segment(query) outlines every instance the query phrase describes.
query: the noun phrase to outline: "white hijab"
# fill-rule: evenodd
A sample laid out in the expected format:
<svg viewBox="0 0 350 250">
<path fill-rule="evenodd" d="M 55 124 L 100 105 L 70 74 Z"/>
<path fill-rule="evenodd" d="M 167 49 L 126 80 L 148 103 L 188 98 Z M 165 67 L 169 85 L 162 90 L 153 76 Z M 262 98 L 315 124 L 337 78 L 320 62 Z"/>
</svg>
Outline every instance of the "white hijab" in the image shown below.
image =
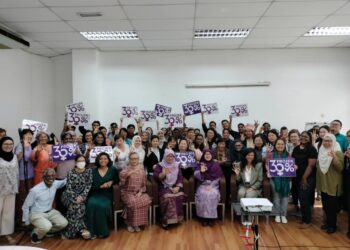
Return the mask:
<svg viewBox="0 0 350 250">
<path fill-rule="evenodd" d="M 134 136 L 132 140 L 132 146 L 130 147 L 130 151 L 128 152 L 136 152 L 139 156 L 139 162 L 142 166 L 143 164 L 143 163 L 145 156 L 145 152 L 141 145 L 137 147 L 136 147 L 135 143 L 136 139 L 140 139 L 141 141 L 141 137 L 137 135 L 138 136 Z"/>
<path fill-rule="evenodd" d="M 339 144 L 336 140 L 335 136 L 332 134 L 328 133 L 323 137 L 323 141 L 325 138 L 329 138 L 332 140 L 332 144 L 330 148 L 326 149 L 322 144 L 319 150 L 318 156 L 318 160 L 321 172 L 325 175 L 328 171 L 330 166 L 333 159 L 329 154 L 333 149 L 334 152 L 341 151 L 340 145 Z"/>
</svg>

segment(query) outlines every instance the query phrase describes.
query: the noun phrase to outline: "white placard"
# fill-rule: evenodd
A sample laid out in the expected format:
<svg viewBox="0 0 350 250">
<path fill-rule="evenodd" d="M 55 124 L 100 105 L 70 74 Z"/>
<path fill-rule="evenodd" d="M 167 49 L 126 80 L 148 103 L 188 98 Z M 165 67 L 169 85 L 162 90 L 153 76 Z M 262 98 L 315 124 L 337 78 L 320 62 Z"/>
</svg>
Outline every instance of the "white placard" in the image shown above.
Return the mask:
<svg viewBox="0 0 350 250">
<path fill-rule="evenodd" d="M 33 133 L 33 137 L 35 138 L 38 132 L 43 131 L 47 132 L 48 125 L 47 123 L 36 121 L 24 119 L 22 122 L 22 129 L 30 129 Z"/>
<path fill-rule="evenodd" d="M 165 120 L 165 124 L 169 126 L 167 127 L 182 126 L 183 124 L 183 114 L 165 114 L 164 116 Z"/>
<path fill-rule="evenodd" d="M 74 103 L 66 105 L 66 113 L 85 113 L 85 108 L 83 102 L 77 102 L 79 103 Z"/>
<path fill-rule="evenodd" d="M 80 126 L 84 126 L 88 125 L 88 124 L 90 120 L 90 114 L 82 113 L 71 113 L 69 112 L 68 114 L 67 121 L 69 125 Z"/>
<path fill-rule="evenodd" d="M 122 106 L 121 109 L 121 113 L 122 117 L 127 118 L 133 118 L 138 115 L 138 108 L 135 106 Z"/>
<path fill-rule="evenodd" d="M 212 103 L 208 104 L 202 104 L 202 112 L 206 114 L 215 114 L 219 113 L 218 104 L 216 103 Z"/>
<path fill-rule="evenodd" d="M 231 106 L 231 113 L 233 117 L 237 117 L 248 116 L 248 108 L 247 104 L 240 104 L 242 105 L 237 105 Z"/>
<path fill-rule="evenodd" d="M 113 150 L 111 146 L 96 146 L 90 151 L 90 155 L 89 157 L 90 163 L 95 163 L 95 158 L 96 160 L 97 155 L 103 152 L 106 152 L 109 156 L 112 161 L 113 161 Z"/>
<path fill-rule="evenodd" d="M 156 121 L 157 115 L 156 117 L 156 112 L 154 111 L 140 111 L 141 117 L 140 115 L 140 119 L 144 122 L 152 122 Z"/>
</svg>

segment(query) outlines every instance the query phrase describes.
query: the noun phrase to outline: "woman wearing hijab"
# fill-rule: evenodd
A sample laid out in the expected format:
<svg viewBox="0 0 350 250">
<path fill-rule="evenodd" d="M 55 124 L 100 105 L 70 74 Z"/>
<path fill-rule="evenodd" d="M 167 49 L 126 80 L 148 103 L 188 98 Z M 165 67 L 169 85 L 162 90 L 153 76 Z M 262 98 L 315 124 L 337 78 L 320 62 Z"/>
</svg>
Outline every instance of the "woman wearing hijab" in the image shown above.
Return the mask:
<svg viewBox="0 0 350 250">
<path fill-rule="evenodd" d="M 323 208 L 326 216 L 326 224 L 322 225 L 320 229 L 326 230 L 327 233 L 331 234 L 336 232 L 337 213 L 339 209 L 339 198 L 342 194 L 343 190 L 342 185 L 342 173 L 344 166 L 344 156 L 338 143 L 336 143 L 336 139 L 333 134 L 327 133 L 323 138 L 322 145 L 319 150 L 319 152 L 316 167 L 317 167 L 316 182 L 317 191 L 321 192 L 321 196 Z"/>
<path fill-rule="evenodd" d="M 142 146 L 142 142 L 141 137 L 137 135 L 133 137 L 132 142 L 129 153 L 134 152 L 136 152 L 139 156 L 139 162 L 143 167 L 144 163 L 145 155 L 145 151 Z"/>
<path fill-rule="evenodd" d="M 167 229 L 168 225 L 177 223 L 183 221 L 183 209 L 182 205 L 184 193 L 183 192 L 183 177 L 179 167 L 179 163 L 175 163 L 175 155 L 174 151 L 170 149 L 166 149 L 164 155 L 163 161 L 157 164 L 154 170 L 154 176 L 155 180 L 160 184 L 158 185 L 159 191 L 159 203 L 161 215 L 161 221 L 163 229 Z"/>
<path fill-rule="evenodd" d="M 18 193 L 19 179 L 18 163 L 16 155 L 13 153 L 14 143 L 12 138 L 4 136 L 0 141 L 0 237 L 4 236 L 9 244 L 15 244 L 16 242 L 10 235 L 14 233 L 15 211 L 15 201 L 16 193 Z"/>
<path fill-rule="evenodd" d="M 200 184 L 196 191 L 195 198 L 196 210 L 197 214 L 202 220 L 202 225 L 205 226 L 207 225 L 212 226 L 214 225 L 214 221 L 217 217 L 217 207 L 220 200 L 219 182 L 221 175 L 221 169 L 219 163 L 215 161 L 212 153 L 209 149 L 205 149 L 201 159 L 199 165 L 195 171 L 194 176 L 199 180 Z"/>
<path fill-rule="evenodd" d="M 148 225 L 148 212 L 151 201 L 150 197 L 146 194 L 146 174 L 143 168 L 139 163 L 139 158 L 138 153 L 134 152 L 129 154 L 129 164 L 119 173 L 120 179 L 119 184 L 121 188 L 121 198 L 125 205 L 122 217 L 124 218 L 127 225 L 127 230 L 130 232 L 137 232 L 141 231 L 140 226 Z"/>
</svg>

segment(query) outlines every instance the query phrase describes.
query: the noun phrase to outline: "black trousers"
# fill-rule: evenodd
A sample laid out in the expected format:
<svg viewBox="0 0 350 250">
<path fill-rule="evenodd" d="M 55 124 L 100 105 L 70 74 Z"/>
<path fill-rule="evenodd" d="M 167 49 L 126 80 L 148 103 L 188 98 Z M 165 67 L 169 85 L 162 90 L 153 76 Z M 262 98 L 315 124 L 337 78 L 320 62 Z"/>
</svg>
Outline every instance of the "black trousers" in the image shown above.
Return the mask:
<svg viewBox="0 0 350 250">
<path fill-rule="evenodd" d="M 336 229 L 337 219 L 337 215 L 339 208 L 339 197 L 335 196 L 331 196 L 323 192 L 321 192 L 321 196 L 323 208 L 324 211 L 326 216 L 326 222 L 328 227 L 334 229 Z"/>
</svg>

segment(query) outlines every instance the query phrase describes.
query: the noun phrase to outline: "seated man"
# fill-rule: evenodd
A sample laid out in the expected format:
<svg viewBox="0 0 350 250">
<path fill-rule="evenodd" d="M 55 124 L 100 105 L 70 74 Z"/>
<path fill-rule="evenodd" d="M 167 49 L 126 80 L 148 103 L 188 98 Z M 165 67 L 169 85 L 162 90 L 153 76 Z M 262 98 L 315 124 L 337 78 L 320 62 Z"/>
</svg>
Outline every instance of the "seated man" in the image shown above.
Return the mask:
<svg viewBox="0 0 350 250">
<path fill-rule="evenodd" d="M 30 223 L 35 227 L 31 235 L 31 240 L 33 244 L 37 244 L 41 242 L 40 240 L 45 236 L 49 236 L 56 232 L 60 231 L 66 227 L 68 223 L 67 219 L 62 216 L 59 211 L 52 208 L 52 204 L 54 200 L 57 189 L 62 188 L 66 184 L 66 180 L 55 180 L 56 176 L 55 170 L 51 168 L 47 168 L 43 173 L 43 181 L 38 184 L 31 189 L 22 207 L 23 213 L 23 217 L 22 219 L 26 226 L 30 224 Z"/>
</svg>

